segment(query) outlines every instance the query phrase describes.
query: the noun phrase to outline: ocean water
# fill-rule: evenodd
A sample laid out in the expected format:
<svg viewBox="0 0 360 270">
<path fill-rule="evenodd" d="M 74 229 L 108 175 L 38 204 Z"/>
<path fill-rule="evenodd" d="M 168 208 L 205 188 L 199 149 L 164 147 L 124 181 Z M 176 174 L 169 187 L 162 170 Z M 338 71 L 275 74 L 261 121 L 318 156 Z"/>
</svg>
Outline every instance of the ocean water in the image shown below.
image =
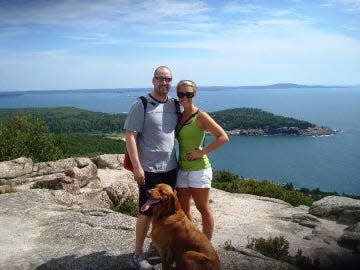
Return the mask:
<svg viewBox="0 0 360 270">
<path fill-rule="evenodd" d="M 214 170 L 226 169 L 243 176 L 270 180 L 281 183 L 292 182 L 296 187 L 317 188 L 326 191 L 334 191 L 360 195 L 360 87 L 336 88 L 299 88 L 275 89 L 204 88 L 200 87 L 197 95 L 196 102 L 199 107 L 209 112 L 230 108 L 243 107 L 259 108 L 277 114 L 297 118 L 338 130 L 337 135 L 317 137 L 244 137 L 232 136 L 229 143 L 210 155 Z M 147 93 L 150 89 L 92 90 L 70 91 L 23 92 L 0 93 L 0 108 L 39 107 L 72 106 L 90 110 L 112 113 L 127 112 L 136 97 Z M 170 95 L 175 96 L 173 89 Z M 209 135 L 207 141 L 213 139 Z"/>
</svg>

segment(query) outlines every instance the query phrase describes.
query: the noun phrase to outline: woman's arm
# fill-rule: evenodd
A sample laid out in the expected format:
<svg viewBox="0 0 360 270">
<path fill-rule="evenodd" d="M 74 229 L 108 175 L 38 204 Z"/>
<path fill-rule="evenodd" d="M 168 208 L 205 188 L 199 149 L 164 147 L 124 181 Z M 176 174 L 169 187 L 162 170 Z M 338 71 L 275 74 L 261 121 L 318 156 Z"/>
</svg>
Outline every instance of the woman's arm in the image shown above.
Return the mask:
<svg viewBox="0 0 360 270">
<path fill-rule="evenodd" d="M 229 141 L 228 135 L 227 134 L 219 124 L 208 114 L 205 112 L 201 111 L 200 110 L 197 125 L 198 123 L 198 127 L 209 132 L 214 136 L 215 136 L 215 140 L 210 144 L 203 149 L 204 154 L 208 154 L 213 151 L 217 149 L 221 146 Z"/>
<path fill-rule="evenodd" d="M 193 160 L 201 157 L 202 156 L 214 151 L 229 141 L 228 135 L 227 134 L 219 124 L 209 115 L 206 112 L 200 111 L 198 116 L 197 123 L 198 127 L 204 130 L 210 132 L 214 137 L 215 135 L 215 140 L 204 148 L 202 149 L 192 151 L 188 153 L 188 158 L 189 160 Z"/>
</svg>

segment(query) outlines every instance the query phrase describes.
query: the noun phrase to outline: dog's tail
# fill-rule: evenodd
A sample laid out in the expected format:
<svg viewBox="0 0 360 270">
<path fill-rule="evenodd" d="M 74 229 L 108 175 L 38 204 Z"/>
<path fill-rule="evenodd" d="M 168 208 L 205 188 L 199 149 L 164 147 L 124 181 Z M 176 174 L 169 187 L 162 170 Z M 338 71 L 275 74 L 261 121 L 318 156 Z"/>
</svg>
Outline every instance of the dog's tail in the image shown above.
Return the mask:
<svg viewBox="0 0 360 270">
<path fill-rule="evenodd" d="M 204 254 L 199 252 L 193 251 L 188 251 L 183 254 L 182 259 L 180 265 L 176 265 L 176 269 L 180 269 L 195 270 L 220 270 L 220 265 L 221 264 L 217 265 L 218 263 L 216 259 L 215 261 Z"/>
</svg>

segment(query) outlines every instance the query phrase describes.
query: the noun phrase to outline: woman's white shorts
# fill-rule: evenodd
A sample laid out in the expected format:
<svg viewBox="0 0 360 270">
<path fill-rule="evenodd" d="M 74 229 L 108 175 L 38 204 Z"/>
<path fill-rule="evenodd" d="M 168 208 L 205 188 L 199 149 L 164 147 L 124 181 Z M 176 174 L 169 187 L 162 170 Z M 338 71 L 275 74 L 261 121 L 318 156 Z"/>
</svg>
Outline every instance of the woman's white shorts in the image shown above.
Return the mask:
<svg viewBox="0 0 360 270">
<path fill-rule="evenodd" d="M 179 188 L 186 188 L 190 187 L 195 188 L 209 188 L 211 187 L 212 177 L 212 169 L 210 166 L 209 168 L 195 171 L 184 171 L 180 169 L 178 170 L 176 187 Z"/>
</svg>

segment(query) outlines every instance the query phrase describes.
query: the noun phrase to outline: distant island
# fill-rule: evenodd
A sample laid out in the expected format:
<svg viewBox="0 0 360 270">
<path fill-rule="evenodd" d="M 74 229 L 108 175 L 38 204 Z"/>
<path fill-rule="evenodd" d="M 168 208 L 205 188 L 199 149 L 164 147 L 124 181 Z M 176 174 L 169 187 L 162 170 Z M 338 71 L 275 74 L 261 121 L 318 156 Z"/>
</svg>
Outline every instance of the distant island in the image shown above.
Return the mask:
<svg viewBox="0 0 360 270">
<path fill-rule="evenodd" d="M 263 85 L 259 85 L 237 86 L 200 86 L 198 87 L 205 90 L 238 89 L 280 89 L 303 88 L 338 88 L 359 87 L 359 85 L 306 85 L 291 83 L 275 83 L 277 84 Z M 66 89 L 50 90 L 52 89 L 46 90 L 14 90 L 8 91 L 0 90 L 0 96 L 16 96 L 24 94 L 44 93 L 51 94 L 51 93 L 68 92 L 96 93 L 101 92 L 107 92 L 115 93 L 113 92 L 132 91 L 138 91 L 142 92 L 150 89 L 147 87 L 129 88 L 122 88 L 92 89 Z"/>
<path fill-rule="evenodd" d="M 213 91 L 211 90 L 221 90 L 232 89 L 236 90 L 249 89 L 297 89 L 301 88 L 305 89 L 320 88 L 342 88 L 357 87 L 359 86 L 343 85 L 306 85 L 290 83 L 276 83 L 278 84 L 262 85 L 258 85 L 238 86 L 199 86 L 200 89 Z"/>
<path fill-rule="evenodd" d="M 305 85 L 290 83 L 276 83 L 278 84 L 264 85 L 255 86 L 249 85 L 251 86 L 245 86 L 231 87 L 231 88 L 250 89 L 280 89 L 299 88 L 335 88 L 333 87 L 340 88 L 345 88 L 350 86 L 346 86 L 328 85 Z"/>
<path fill-rule="evenodd" d="M 275 135 L 280 136 L 313 136 L 330 135 L 337 132 L 327 127 L 318 126 L 309 122 L 292 118 L 277 115 L 255 108 L 235 108 L 208 113 L 231 135 L 254 136 L 271 136 Z M 5 121 L 10 117 L 17 115 L 28 115 L 32 118 L 40 119 L 48 125 L 50 131 L 57 134 L 88 133 L 92 133 L 96 134 L 103 133 L 122 133 L 125 119 L 127 114 L 125 113 L 114 114 L 95 112 L 72 107 L 54 107 L 52 108 L 29 108 L 7 109 L 0 109 L 0 123 Z"/>
<path fill-rule="evenodd" d="M 209 113 L 230 135 L 255 136 L 311 136 L 316 136 L 331 135 L 337 132 L 328 127 L 318 126 L 309 122 L 289 117 L 280 116 L 255 108 L 235 108 Z"/>
<path fill-rule="evenodd" d="M 334 86 L 328 85 L 330 86 L 324 85 L 305 85 L 290 83 L 277 83 L 279 84 L 275 84 L 264 86 L 262 87 L 271 88 L 325 88 L 342 87 L 346 87 L 344 86 Z"/>
</svg>

